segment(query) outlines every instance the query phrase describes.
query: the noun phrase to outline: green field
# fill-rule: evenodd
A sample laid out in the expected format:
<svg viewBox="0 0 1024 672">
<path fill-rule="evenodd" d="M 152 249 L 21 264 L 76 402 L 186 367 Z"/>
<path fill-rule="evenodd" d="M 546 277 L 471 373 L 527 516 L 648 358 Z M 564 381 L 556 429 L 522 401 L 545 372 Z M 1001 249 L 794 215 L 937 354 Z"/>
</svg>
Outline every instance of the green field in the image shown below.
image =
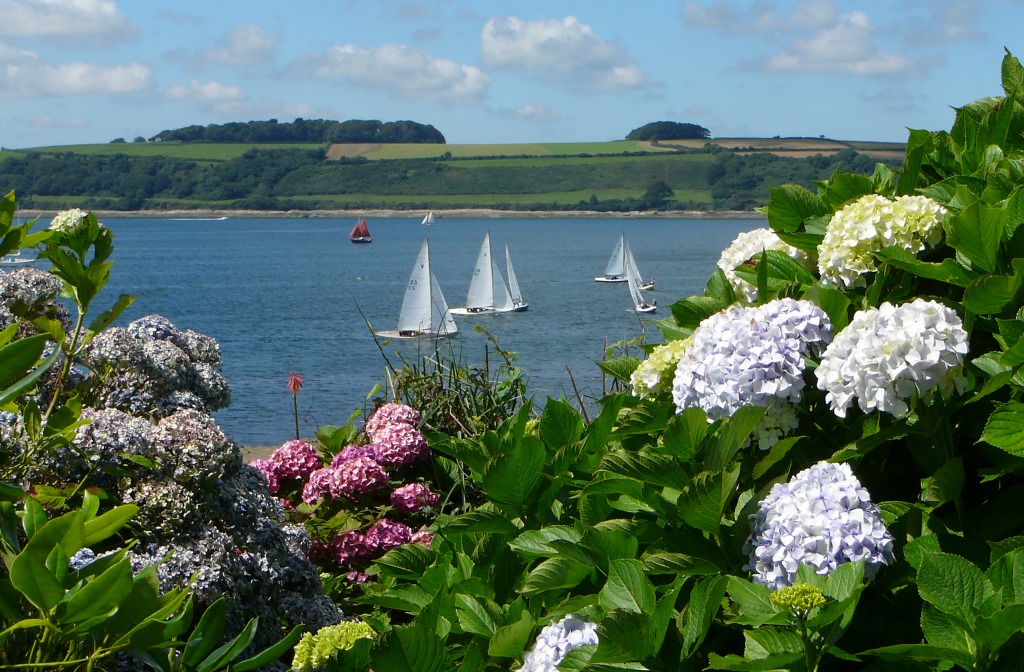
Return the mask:
<svg viewBox="0 0 1024 672">
<path fill-rule="evenodd" d="M 292 149 L 325 150 L 326 145 L 320 144 L 286 143 L 268 143 L 256 144 L 250 143 L 150 142 L 145 143 L 118 143 L 52 146 L 16 150 L 4 149 L 0 154 L 0 159 L 21 155 L 31 152 L 52 154 L 61 153 L 69 153 L 110 156 L 120 154 L 135 157 L 143 157 L 158 156 L 170 158 L 186 159 L 204 162 L 221 162 L 236 158 L 253 149 L 273 150 Z"/>
</svg>

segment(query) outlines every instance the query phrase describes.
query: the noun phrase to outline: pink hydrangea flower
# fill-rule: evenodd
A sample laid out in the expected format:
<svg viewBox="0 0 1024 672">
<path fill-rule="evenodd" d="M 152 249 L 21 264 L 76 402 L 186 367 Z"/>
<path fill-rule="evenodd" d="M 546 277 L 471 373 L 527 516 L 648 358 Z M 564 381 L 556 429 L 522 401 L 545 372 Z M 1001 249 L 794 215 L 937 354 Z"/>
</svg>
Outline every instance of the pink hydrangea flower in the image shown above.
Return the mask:
<svg viewBox="0 0 1024 672">
<path fill-rule="evenodd" d="M 372 441 L 376 441 L 376 434 L 386 427 L 397 424 L 415 427 L 421 422 L 422 416 L 420 412 L 406 405 L 399 403 L 389 402 L 377 409 L 368 420 L 365 427 L 365 431 Z"/>
<path fill-rule="evenodd" d="M 429 456 L 429 447 L 423 434 L 411 426 L 404 424 L 392 424 L 382 429 L 376 433 L 374 444 L 378 463 L 387 466 L 406 466 Z"/>
<path fill-rule="evenodd" d="M 382 489 L 388 485 L 388 474 L 376 461 L 368 457 L 357 457 L 346 461 L 331 470 L 335 474 L 330 481 L 330 493 L 333 498 L 346 497 L 356 500 L 360 495 Z"/>
<path fill-rule="evenodd" d="M 331 492 L 331 483 L 335 476 L 333 468 L 320 468 L 310 474 L 308 479 L 304 485 L 301 496 L 304 503 L 312 505 L 317 503 Z"/>
<path fill-rule="evenodd" d="M 402 513 L 415 513 L 425 506 L 434 507 L 438 502 L 438 495 L 419 483 L 410 483 L 394 490 L 391 495 L 391 504 Z"/>
<path fill-rule="evenodd" d="M 343 462 L 358 457 L 367 457 L 376 460 L 376 449 L 371 445 L 348 445 L 334 457 L 331 464 L 332 467 L 337 467 Z"/>
<path fill-rule="evenodd" d="M 347 581 L 357 584 L 361 584 L 367 581 L 369 577 L 366 573 L 355 570 L 351 570 L 346 576 Z"/>
<path fill-rule="evenodd" d="M 275 464 L 270 458 L 265 459 L 259 459 L 251 461 L 249 465 L 261 473 L 267 479 L 270 494 L 277 494 L 280 488 L 280 484 L 276 474 Z"/>
<path fill-rule="evenodd" d="M 314 471 L 324 466 L 316 448 L 303 440 L 292 440 L 285 443 L 273 452 L 270 458 L 275 466 L 275 472 L 279 478 L 305 479 Z"/>
<path fill-rule="evenodd" d="M 374 545 L 381 553 L 391 549 L 410 542 L 412 534 L 410 528 L 402 523 L 382 518 L 367 530 L 365 537 L 367 545 Z"/>
<path fill-rule="evenodd" d="M 357 530 L 347 530 L 336 535 L 328 545 L 328 556 L 332 558 L 342 566 L 370 558 L 377 549 L 376 539 L 371 542 L 365 535 Z"/>
<path fill-rule="evenodd" d="M 410 543 L 418 543 L 430 548 L 434 538 L 434 534 L 426 530 L 425 526 L 411 534 Z"/>
</svg>

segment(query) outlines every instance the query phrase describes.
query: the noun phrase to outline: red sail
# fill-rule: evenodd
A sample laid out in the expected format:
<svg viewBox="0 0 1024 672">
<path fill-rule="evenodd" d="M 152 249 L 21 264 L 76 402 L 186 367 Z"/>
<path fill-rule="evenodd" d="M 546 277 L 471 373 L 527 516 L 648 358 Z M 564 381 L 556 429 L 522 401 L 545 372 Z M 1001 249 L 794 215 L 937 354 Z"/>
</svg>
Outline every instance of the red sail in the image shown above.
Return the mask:
<svg viewBox="0 0 1024 672">
<path fill-rule="evenodd" d="M 367 226 L 365 219 L 360 219 L 358 223 L 354 226 L 350 234 L 350 238 L 363 237 L 370 237 L 370 233 Z"/>
</svg>

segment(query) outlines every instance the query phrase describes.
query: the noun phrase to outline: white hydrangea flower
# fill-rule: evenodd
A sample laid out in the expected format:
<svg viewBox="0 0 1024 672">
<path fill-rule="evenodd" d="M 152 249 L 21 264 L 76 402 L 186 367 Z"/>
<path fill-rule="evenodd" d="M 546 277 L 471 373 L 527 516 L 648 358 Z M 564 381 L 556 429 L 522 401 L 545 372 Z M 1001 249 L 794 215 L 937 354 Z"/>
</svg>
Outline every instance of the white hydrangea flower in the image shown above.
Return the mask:
<svg viewBox="0 0 1024 672">
<path fill-rule="evenodd" d="M 76 208 L 58 212 L 50 223 L 49 229 L 63 232 L 71 235 L 76 229 L 82 220 L 88 216 L 88 212 Z"/>
<path fill-rule="evenodd" d="M 759 503 L 759 511 L 751 517 L 751 533 L 744 547 L 750 558 L 744 569 L 753 572 L 752 581 L 777 589 L 791 585 L 800 564 L 809 565 L 820 575 L 826 575 L 845 562 L 864 560 L 865 578 L 872 579 L 881 565 L 893 562 L 892 538 L 882 520 L 880 512 L 847 464 L 833 464 L 823 461 L 794 476 L 787 484 L 775 484 L 768 496 Z"/>
<path fill-rule="evenodd" d="M 757 301 L 757 287 L 736 274 L 735 269 L 766 249 L 782 251 L 799 263 L 810 268 L 814 268 L 805 252 L 783 242 L 774 231 L 768 228 L 760 228 L 747 232 L 740 233 L 730 245 L 723 251 L 717 263 L 743 304 L 752 305 Z"/>
<path fill-rule="evenodd" d="M 920 252 L 927 246 L 936 246 L 941 240 L 943 231 L 941 223 L 947 210 L 933 200 L 923 196 L 901 196 L 894 200 L 878 195 L 866 195 L 836 212 L 828 224 L 824 238 L 818 249 L 818 269 L 823 284 L 843 288 L 848 288 L 864 284 L 864 274 L 878 270 L 873 253 L 890 246 L 896 245 L 912 253 Z"/>
<path fill-rule="evenodd" d="M 630 377 L 633 393 L 637 397 L 651 397 L 659 393 L 670 389 L 676 366 L 691 342 L 689 338 L 669 342 L 656 346 L 647 357 L 634 371 Z"/>
<path fill-rule="evenodd" d="M 704 320 L 694 332 L 691 343 L 677 365 L 672 392 L 678 412 L 694 406 L 702 408 L 710 421 L 729 417 L 746 404 L 770 408 L 757 431 L 758 446 L 765 450 L 797 425 L 794 404 L 801 402 L 804 385 L 805 356 L 813 355 L 831 339 L 831 324 L 826 314 L 812 302 L 783 298 L 755 307 L 733 306 Z"/>
<path fill-rule="evenodd" d="M 598 645 L 597 625 L 594 623 L 571 614 L 543 628 L 536 639 L 534 646 L 524 657 L 523 663 L 518 672 L 559 672 L 557 667 L 571 649 L 584 645 Z"/>
<path fill-rule="evenodd" d="M 916 392 L 920 398 L 927 400 L 933 390 L 938 389 L 944 393 L 962 392 L 967 382 L 963 374 L 964 357 L 968 351 L 968 335 L 955 311 L 937 302 L 920 298 L 899 307 L 885 302 L 880 307 L 858 312 L 847 326 L 826 349 L 816 371 L 817 387 L 826 392 L 826 400 L 836 416 L 845 417 L 846 410 L 855 399 L 863 412 L 884 411 L 899 417 L 909 413 L 906 401 Z"/>
</svg>

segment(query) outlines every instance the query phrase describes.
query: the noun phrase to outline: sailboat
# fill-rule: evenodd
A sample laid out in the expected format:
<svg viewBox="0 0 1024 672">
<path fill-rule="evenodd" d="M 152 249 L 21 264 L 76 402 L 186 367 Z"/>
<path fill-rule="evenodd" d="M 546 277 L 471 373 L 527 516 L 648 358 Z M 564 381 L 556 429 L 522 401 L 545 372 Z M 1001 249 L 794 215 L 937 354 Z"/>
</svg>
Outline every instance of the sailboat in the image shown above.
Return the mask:
<svg viewBox="0 0 1024 672">
<path fill-rule="evenodd" d="M 397 331 L 382 331 L 377 334 L 386 337 L 411 338 L 424 336 L 437 337 L 455 336 L 458 332 L 458 328 L 449 310 L 437 280 L 430 268 L 428 240 L 425 240 L 415 262 L 406 289 L 399 317 Z"/>
<path fill-rule="evenodd" d="M 656 301 L 649 302 L 644 295 L 640 285 L 640 275 L 633 262 L 634 262 L 631 253 L 625 256 L 625 266 L 624 270 L 628 284 L 629 291 L 634 305 L 634 310 L 638 313 L 652 313 L 656 312 Z"/>
<path fill-rule="evenodd" d="M 489 233 L 486 233 L 480 249 L 467 294 L 466 307 L 452 309 L 453 313 L 461 315 L 471 315 L 513 312 L 517 310 L 511 293 L 491 253 Z"/>
<path fill-rule="evenodd" d="M 654 291 L 655 278 L 645 281 L 640 273 L 635 259 L 627 240 L 627 242 L 624 242 L 624 257 L 627 264 L 632 266 L 636 273 L 639 288 L 646 291 Z"/>
<path fill-rule="evenodd" d="M 424 217 L 421 223 L 422 226 L 430 227 L 434 226 L 435 218 L 433 212 L 429 211 Z"/>
<path fill-rule="evenodd" d="M 7 268 L 19 267 L 25 265 L 31 264 L 39 260 L 37 256 L 23 256 L 23 250 L 18 249 L 0 257 L 0 267 Z M 14 226 L 20 226 L 22 223 L 22 218 L 19 209 L 13 219 Z"/>
<path fill-rule="evenodd" d="M 506 269 L 509 287 L 509 291 L 513 304 L 513 311 L 520 312 L 527 310 L 529 305 L 523 300 L 517 277 L 512 264 L 507 243 L 505 249 L 506 265 Z"/>
<path fill-rule="evenodd" d="M 350 233 L 350 239 L 352 243 L 373 243 L 373 238 L 369 232 L 365 218 L 360 218 L 353 228 Z"/>
<path fill-rule="evenodd" d="M 625 263 L 625 241 L 624 234 L 622 234 L 613 251 L 605 270 L 605 275 L 593 278 L 599 282 L 627 282 L 624 271 Z"/>
</svg>

